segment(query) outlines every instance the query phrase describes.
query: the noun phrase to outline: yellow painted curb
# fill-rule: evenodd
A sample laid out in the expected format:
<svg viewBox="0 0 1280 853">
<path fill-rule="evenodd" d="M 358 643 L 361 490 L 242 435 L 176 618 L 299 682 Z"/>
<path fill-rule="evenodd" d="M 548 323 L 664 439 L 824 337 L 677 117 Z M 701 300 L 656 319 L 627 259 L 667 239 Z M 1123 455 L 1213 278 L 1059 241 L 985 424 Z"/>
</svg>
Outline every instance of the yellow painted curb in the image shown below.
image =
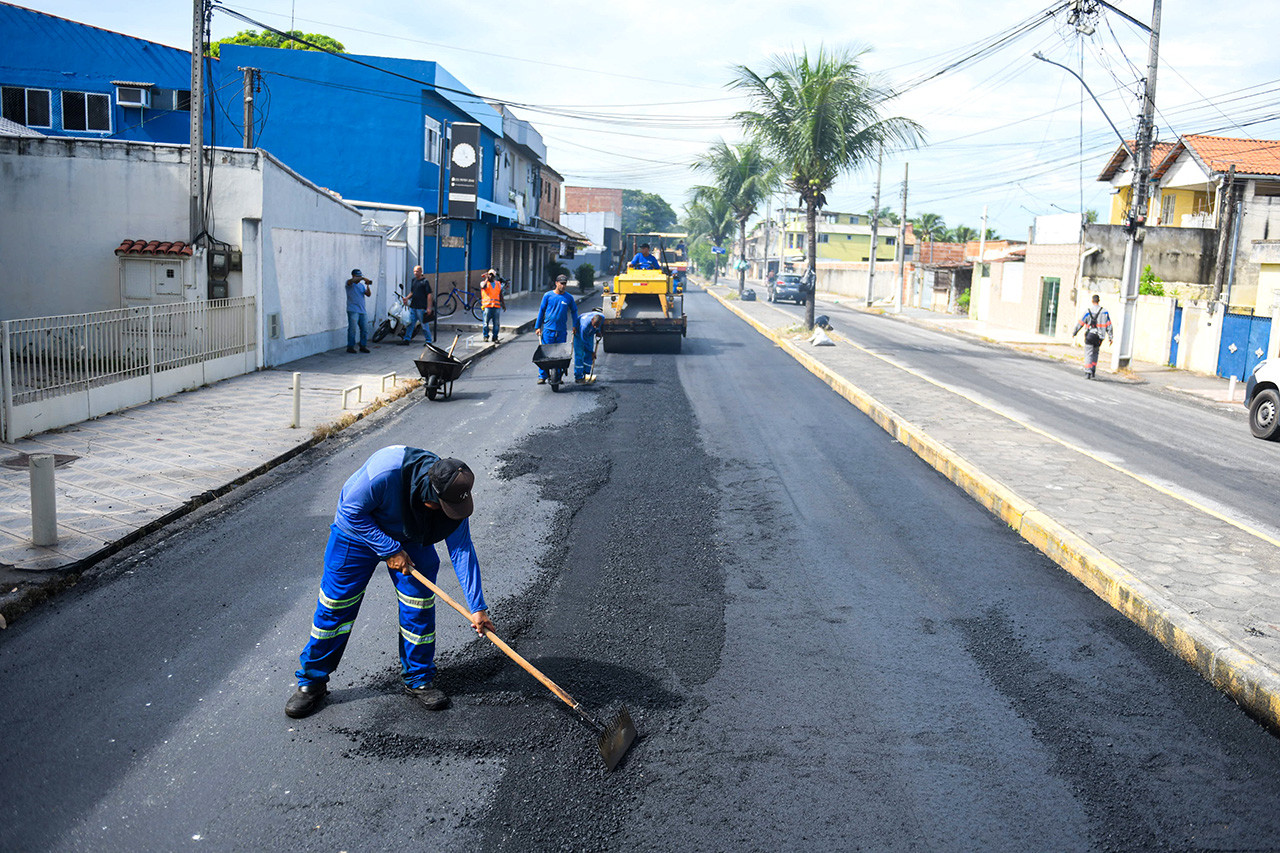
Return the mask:
<svg viewBox="0 0 1280 853">
<path fill-rule="evenodd" d="M 1016 531 L 1019 535 L 1075 577 L 1103 601 L 1154 637 L 1257 719 L 1280 733 L 1280 673 L 1254 658 L 1187 612 L 1083 539 L 909 421 L 711 289 L 703 287 L 707 293 L 785 351 L 909 449 Z"/>
</svg>

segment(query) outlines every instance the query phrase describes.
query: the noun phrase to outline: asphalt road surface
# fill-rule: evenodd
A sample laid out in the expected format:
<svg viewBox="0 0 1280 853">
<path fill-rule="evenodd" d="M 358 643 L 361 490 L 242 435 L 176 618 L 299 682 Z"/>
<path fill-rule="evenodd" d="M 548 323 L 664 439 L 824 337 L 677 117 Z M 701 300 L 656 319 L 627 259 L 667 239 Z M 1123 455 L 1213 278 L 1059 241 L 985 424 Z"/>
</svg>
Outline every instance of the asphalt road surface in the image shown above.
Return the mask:
<svg viewBox="0 0 1280 853">
<path fill-rule="evenodd" d="M 450 402 L 415 401 L 383 412 L 140 546 L 0 635 L 0 850 L 791 850 L 1280 850 L 1280 743 L 1207 684 L 706 295 L 689 296 L 690 332 L 683 355 L 602 355 L 601 383 L 555 393 L 533 383 L 530 340 L 510 344 L 462 377 Z M 434 715 L 398 692 L 394 595 L 385 575 L 374 575 L 327 705 L 301 722 L 282 715 L 315 601 L 323 545 L 339 485 L 378 446 L 407 442 L 466 458 L 479 472 L 473 527 L 494 619 L 503 636 L 593 710 L 630 709 L 643 736 L 614 774 L 603 773 L 590 730 L 443 606 L 438 608 L 439 682 L 455 702 Z"/>
<path fill-rule="evenodd" d="M 1243 405 L 1224 406 L 1152 385 L 1116 381 L 1104 374 L 1094 381 L 1085 380 L 1079 367 L 1031 356 L 1000 346 L 825 302 L 815 312 L 829 315 L 834 328 L 868 349 L 914 369 L 934 380 L 961 389 L 996 409 L 1049 432 L 1192 499 L 1280 539 L 1280 445 L 1252 438 Z M 777 307 L 802 319 L 804 307 L 778 303 Z M 1110 359 L 1110 347 L 1104 347 L 1103 359 Z"/>
</svg>

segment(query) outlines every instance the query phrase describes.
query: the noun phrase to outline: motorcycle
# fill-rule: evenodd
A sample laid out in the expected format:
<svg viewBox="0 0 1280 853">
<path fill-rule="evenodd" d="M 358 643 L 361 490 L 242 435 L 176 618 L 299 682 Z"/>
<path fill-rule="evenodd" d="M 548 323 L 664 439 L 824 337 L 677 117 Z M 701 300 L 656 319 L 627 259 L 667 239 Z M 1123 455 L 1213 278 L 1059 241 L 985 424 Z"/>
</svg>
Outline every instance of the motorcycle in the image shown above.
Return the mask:
<svg viewBox="0 0 1280 853">
<path fill-rule="evenodd" d="M 400 288 L 396 288 L 396 295 L 388 312 L 388 318 L 384 319 L 373 332 L 371 339 L 374 343 L 382 341 L 389 333 L 399 338 L 404 338 L 412 315 L 408 305 L 409 297 L 403 294 Z"/>
</svg>

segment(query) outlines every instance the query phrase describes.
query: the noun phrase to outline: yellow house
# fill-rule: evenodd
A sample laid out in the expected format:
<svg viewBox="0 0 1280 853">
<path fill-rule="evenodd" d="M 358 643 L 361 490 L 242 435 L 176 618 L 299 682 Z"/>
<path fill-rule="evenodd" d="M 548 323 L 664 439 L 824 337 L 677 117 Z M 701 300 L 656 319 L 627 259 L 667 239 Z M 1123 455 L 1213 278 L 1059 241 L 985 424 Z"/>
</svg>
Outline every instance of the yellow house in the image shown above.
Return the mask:
<svg viewBox="0 0 1280 853">
<path fill-rule="evenodd" d="M 818 261 L 864 263 L 870 260 L 871 217 L 867 214 L 857 214 L 842 212 L 824 211 L 819 213 L 817 221 Z M 785 211 L 781 236 L 783 257 L 786 262 L 793 263 L 803 261 L 806 257 L 807 221 L 803 210 L 789 208 Z M 895 260 L 897 248 L 897 227 L 882 221 L 877 232 L 877 262 Z M 913 244 L 909 231 L 908 248 Z"/>
</svg>

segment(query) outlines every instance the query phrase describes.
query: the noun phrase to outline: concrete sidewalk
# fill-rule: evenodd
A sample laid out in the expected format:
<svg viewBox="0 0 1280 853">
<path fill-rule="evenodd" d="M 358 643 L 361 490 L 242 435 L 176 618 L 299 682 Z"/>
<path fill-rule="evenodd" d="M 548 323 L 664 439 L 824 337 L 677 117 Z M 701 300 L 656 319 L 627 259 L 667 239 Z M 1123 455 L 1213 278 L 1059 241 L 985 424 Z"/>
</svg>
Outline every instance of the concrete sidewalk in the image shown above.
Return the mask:
<svg viewBox="0 0 1280 853">
<path fill-rule="evenodd" d="M 707 288 L 723 304 L 791 354 L 807 368 L 1097 594 L 1201 672 L 1212 683 L 1273 729 L 1280 729 L 1280 541 L 1159 484 L 1125 472 L 1099 458 L 886 361 L 835 332 L 836 346 L 815 347 L 794 330 L 795 316 L 763 301 L 743 302 L 729 297 L 728 288 Z"/>
<path fill-rule="evenodd" d="M 420 334 L 414 346 L 400 346 L 392 337 L 370 345 L 370 354 L 348 354 L 344 347 L 57 430 L 0 446 L 0 626 L 74 578 L 87 566 L 272 467 L 421 385 L 413 360 L 422 349 Z M 46 548 L 32 545 L 27 456 L 54 453 L 59 542 Z M 460 311 L 439 323 L 439 344 L 447 348 L 458 335 L 455 357 L 471 362 L 496 348 L 481 341 L 480 324 Z M 533 327 L 542 293 L 513 296 L 502 316 L 501 345 Z M 301 425 L 292 429 L 292 373 L 301 372 Z"/>
</svg>

